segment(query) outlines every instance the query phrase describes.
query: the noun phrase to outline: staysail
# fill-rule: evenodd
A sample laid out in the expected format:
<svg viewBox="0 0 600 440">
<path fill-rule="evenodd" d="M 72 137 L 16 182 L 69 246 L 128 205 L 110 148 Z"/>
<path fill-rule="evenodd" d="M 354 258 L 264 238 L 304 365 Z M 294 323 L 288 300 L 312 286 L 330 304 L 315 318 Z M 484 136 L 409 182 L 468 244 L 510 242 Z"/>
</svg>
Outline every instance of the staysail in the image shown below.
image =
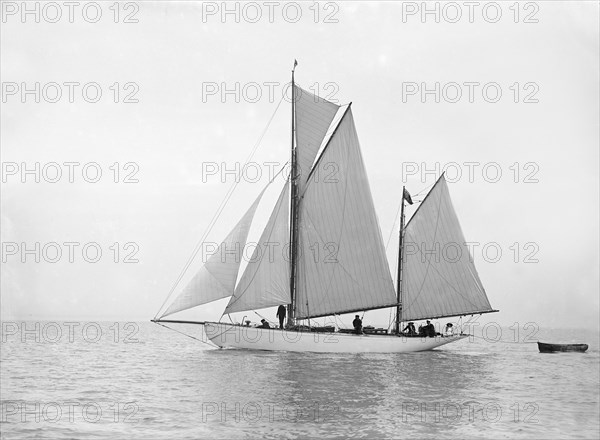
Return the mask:
<svg viewBox="0 0 600 440">
<path fill-rule="evenodd" d="M 402 282 L 402 320 L 406 321 L 449 316 L 455 316 L 493 311 L 476 270 L 449 195 L 447 184 L 443 174 L 436 183 L 404 229 L 404 239 Z"/>
<path fill-rule="evenodd" d="M 300 192 L 304 189 L 308 175 L 312 167 L 320 147 L 330 125 L 339 108 L 339 106 L 313 94 L 297 86 L 294 85 L 296 121 L 297 159 L 300 176 L 298 179 L 298 188 Z"/>
<path fill-rule="evenodd" d="M 279 196 L 272 213 L 231 299 L 223 314 L 256 309 L 290 303 L 289 260 L 289 179 Z"/>
<path fill-rule="evenodd" d="M 255 201 L 233 229 L 218 247 L 215 253 L 211 255 L 161 317 L 230 296 L 233 294 L 243 251 L 255 211 L 264 193 L 264 189 Z"/>
<path fill-rule="evenodd" d="M 348 108 L 318 160 L 307 183 L 305 191 L 300 193 L 299 214 L 299 246 L 298 271 L 296 285 L 296 317 L 300 319 L 390 306 L 397 303 L 396 295 L 387 262 L 381 233 L 376 215 L 352 114 Z"/>
</svg>

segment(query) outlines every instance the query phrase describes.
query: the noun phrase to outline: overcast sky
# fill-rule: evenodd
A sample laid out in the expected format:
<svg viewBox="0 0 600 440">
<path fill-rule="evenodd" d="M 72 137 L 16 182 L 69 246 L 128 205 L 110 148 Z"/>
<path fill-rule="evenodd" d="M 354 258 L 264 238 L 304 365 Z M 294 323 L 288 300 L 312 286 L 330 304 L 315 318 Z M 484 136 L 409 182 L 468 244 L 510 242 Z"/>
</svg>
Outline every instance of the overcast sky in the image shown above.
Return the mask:
<svg viewBox="0 0 600 440">
<path fill-rule="evenodd" d="M 100 2 L 101 17 L 94 8 L 39 8 L 39 24 L 34 13 L 22 15 L 21 3 L 4 2 L 1 35 L 2 259 L 2 319 L 145 320 L 154 316 L 235 178 L 221 172 L 244 163 L 279 103 L 294 60 L 298 59 L 297 82 L 340 104 L 351 102 L 384 240 L 388 243 L 404 184 L 415 195 L 430 186 L 446 166 L 451 194 L 467 241 L 476 243 L 473 256 L 492 306 L 502 311 L 487 318 L 507 326 L 535 322 L 544 327 L 597 327 L 599 315 L 599 57 L 598 3 L 582 2 L 482 3 L 471 10 L 463 3 L 429 3 L 430 10 L 440 12 L 422 15 L 421 2 L 332 2 L 267 5 L 263 3 L 228 5 L 233 12 L 222 16 L 222 3 L 179 2 L 137 2 L 111 9 L 112 2 Z M 290 105 L 284 99 L 253 159 L 264 173 L 258 183 L 244 179 L 208 239 L 223 239 L 262 188 L 268 177 L 266 162 L 286 163 L 289 155 Z M 196 318 L 218 318 L 220 304 L 194 311 Z M 388 312 L 369 312 L 370 320 L 386 324 Z M 87 262 L 81 252 L 86 244 L 87 259 L 94 259 L 98 246 L 103 252 L 96 263 Z M 387 248 L 393 271 L 395 250 L 393 239 Z M 99 168 L 103 176 L 92 184 Z"/>
</svg>

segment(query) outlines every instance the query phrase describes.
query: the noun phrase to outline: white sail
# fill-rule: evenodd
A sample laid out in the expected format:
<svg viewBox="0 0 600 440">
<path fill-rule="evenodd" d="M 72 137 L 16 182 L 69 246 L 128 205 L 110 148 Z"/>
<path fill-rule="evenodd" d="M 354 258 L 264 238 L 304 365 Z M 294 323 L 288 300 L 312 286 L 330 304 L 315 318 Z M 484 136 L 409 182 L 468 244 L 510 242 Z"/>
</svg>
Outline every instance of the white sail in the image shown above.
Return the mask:
<svg viewBox="0 0 600 440">
<path fill-rule="evenodd" d="M 230 296 L 233 294 L 244 248 L 255 211 L 264 192 L 264 189 L 252 205 L 233 229 L 219 246 L 215 253 L 211 255 L 161 317 Z"/>
<path fill-rule="evenodd" d="M 296 317 L 301 319 L 311 317 L 369 309 L 393 305 L 397 300 L 386 258 L 381 233 L 375 211 L 351 111 L 348 109 L 318 161 L 314 173 L 318 178 L 310 177 L 299 205 L 299 245 L 298 272 L 296 286 Z"/>
<path fill-rule="evenodd" d="M 298 170 L 300 174 L 298 181 L 298 188 L 301 192 L 305 186 L 308 174 L 313 165 L 320 147 L 330 125 L 339 108 L 339 106 L 315 95 L 299 87 L 294 86 L 295 98 L 296 126 L 297 158 Z"/>
<path fill-rule="evenodd" d="M 281 192 L 266 226 L 229 303 L 223 314 L 262 308 L 291 303 L 290 291 L 289 254 L 289 180 Z"/>
<path fill-rule="evenodd" d="M 477 273 L 449 195 L 447 183 L 442 175 L 420 206 L 404 229 L 403 247 L 404 251 L 402 281 L 402 321 L 448 316 L 453 316 L 492 311 L 487 295 Z"/>
</svg>

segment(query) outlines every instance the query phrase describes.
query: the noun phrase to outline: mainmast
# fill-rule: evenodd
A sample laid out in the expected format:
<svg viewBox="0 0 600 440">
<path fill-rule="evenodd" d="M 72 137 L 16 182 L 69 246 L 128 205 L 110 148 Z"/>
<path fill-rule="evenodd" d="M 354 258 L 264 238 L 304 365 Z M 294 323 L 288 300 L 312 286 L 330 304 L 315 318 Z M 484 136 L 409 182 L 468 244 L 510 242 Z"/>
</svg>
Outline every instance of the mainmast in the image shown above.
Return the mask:
<svg viewBox="0 0 600 440">
<path fill-rule="evenodd" d="M 402 307 L 402 273 L 403 251 L 403 241 L 404 219 L 404 211 L 405 191 L 405 187 L 403 186 L 401 201 L 402 205 L 401 206 L 400 222 L 399 235 L 398 267 L 397 278 L 397 300 L 398 304 L 396 307 L 395 334 L 399 334 L 400 332 L 401 313 Z"/>
<path fill-rule="evenodd" d="M 297 64 L 295 59 L 292 71 L 291 90 L 292 118 L 291 141 L 291 172 L 290 177 L 291 189 L 290 218 L 291 222 L 290 227 L 290 288 L 291 302 L 287 307 L 287 322 L 288 326 L 294 325 L 295 315 L 295 307 L 296 297 L 295 293 L 296 281 L 296 268 L 298 232 L 297 227 L 297 212 L 298 198 L 297 179 L 298 175 L 297 170 L 297 163 L 295 137 L 295 90 L 294 75 Z"/>
</svg>

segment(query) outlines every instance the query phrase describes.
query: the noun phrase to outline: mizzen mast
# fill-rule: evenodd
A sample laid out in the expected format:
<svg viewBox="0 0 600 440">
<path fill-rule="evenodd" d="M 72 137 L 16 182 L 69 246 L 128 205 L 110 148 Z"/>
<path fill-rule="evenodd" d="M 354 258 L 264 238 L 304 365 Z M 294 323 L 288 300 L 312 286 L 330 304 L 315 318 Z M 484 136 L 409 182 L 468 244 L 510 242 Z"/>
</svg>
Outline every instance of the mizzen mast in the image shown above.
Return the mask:
<svg viewBox="0 0 600 440">
<path fill-rule="evenodd" d="M 397 275 L 397 300 L 395 326 L 395 333 L 399 334 L 400 332 L 401 312 L 402 308 L 402 271 L 403 249 L 403 241 L 404 219 L 405 192 L 406 192 L 404 185 L 403 187 L 401 201 L 401 208 L 399 234 L 398 268 Z"/>
</svg>

